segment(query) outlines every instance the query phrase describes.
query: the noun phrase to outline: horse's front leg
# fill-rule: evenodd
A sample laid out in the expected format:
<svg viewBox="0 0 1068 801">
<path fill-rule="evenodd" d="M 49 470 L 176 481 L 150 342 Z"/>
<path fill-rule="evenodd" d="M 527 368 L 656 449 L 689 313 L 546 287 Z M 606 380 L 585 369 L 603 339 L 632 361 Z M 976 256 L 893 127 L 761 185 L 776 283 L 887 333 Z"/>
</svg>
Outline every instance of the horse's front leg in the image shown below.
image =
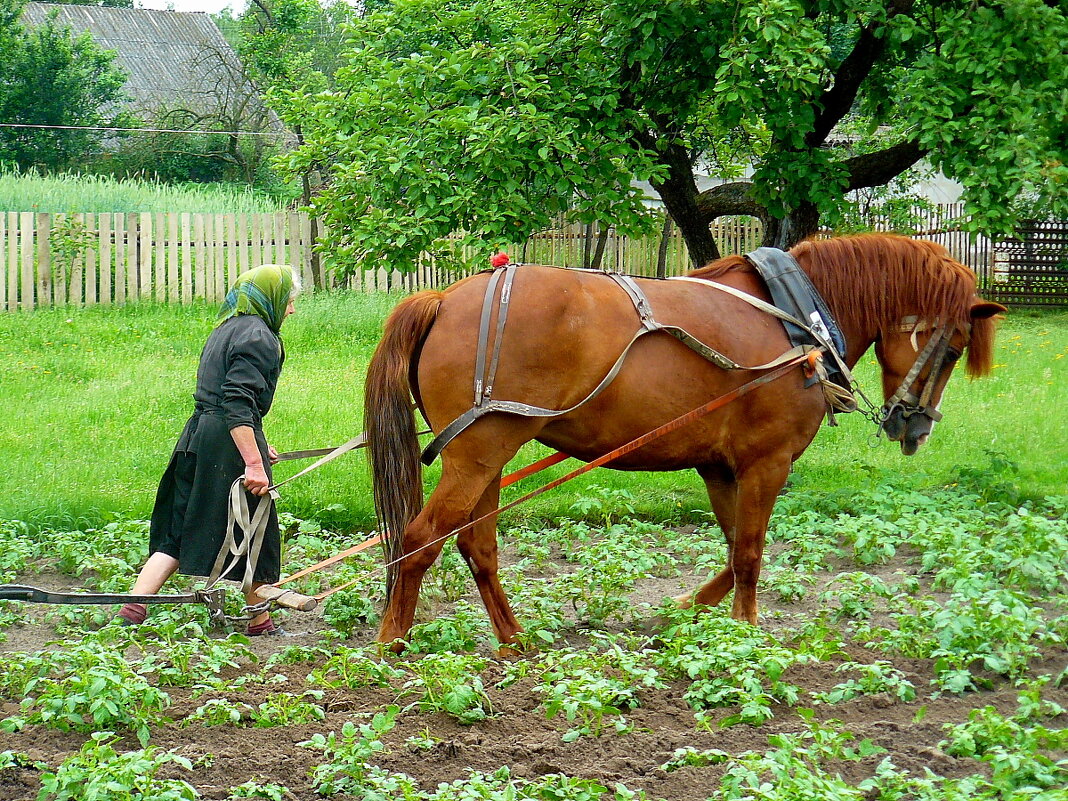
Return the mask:
<svg viewBox="0 0 1068 801">
<path fill-rule="evenodd" d="M 731 557 L 734 579 L 734 595 L 731 614 L 732 618 L 758 624 L 758 610 L 756 592 L 765 544 L 767 526 L 777 497 L 788 477 L 791 461 L 788 457 L 775 457 L 760 461 L 738 476 L 738 494 L 735 525 L 735 539 Z"/>
<path fill-rule="evenodd" d="M 497 517 L 492 517 L 459 534 L 457 543 L 461 554 L 471 571 L 488 614 L 497 640 L 503 644 L 511 644 L 522 629 L 513 612 L 500 582 L 498 572 Z M 499 507 L 500 488 L 500 475 L 487 488 L 475 508 L 472 516 L 475 520 Z"/>
</svg>

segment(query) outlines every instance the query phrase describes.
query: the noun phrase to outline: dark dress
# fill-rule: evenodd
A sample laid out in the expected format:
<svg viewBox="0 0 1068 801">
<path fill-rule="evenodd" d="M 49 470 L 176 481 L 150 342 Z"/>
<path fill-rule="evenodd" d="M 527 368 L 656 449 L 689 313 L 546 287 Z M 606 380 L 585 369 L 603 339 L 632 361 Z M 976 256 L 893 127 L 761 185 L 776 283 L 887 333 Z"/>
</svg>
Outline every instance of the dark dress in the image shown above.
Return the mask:
<svg viewBox="0 0 1068 801">
<path fill-rule="evenodd" d="M 252 427 L 267 475 L 271 479 L 266 440 L 262 431 L 262 418 L 270 408 L 285 355 L 280 340 L 261 318 L 247 313 L 231 318 L 213 330 L 204 347 L 198 368 L 194 413 L 185 426 L 158 489 L 150 526 L 150 552 L 162 552 L 179 560 L 179 573 L 195 576 L 208 576 L 224 540 L 231 483 L 244 473 L 244 462 L 229 432 L 240 425 Z M 272 507 L 253 581 L 271 583 L 280 577 L 280 537 L 276 510 Z M 225 577 L 240 581 L 245 567 L 243 558 Z M 246 492 L 253 511 L 261 498 Z"/>
</svg>

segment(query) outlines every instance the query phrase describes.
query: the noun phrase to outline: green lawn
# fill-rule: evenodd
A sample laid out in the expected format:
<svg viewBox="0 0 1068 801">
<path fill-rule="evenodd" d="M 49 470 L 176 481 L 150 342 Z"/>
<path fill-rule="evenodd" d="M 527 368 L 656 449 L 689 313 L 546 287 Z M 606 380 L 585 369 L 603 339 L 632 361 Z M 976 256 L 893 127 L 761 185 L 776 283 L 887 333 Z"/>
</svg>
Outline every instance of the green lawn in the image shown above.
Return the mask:
<svg viewBox="0 0 1068 801">
<path fill-rule="evenodd" d="M 27 314 L 0 314 L 0 400 L 8 411 L 0 431 L 0 516 L 41 525 L 97 524 L 113 515 L 143 517 L 151 508 L 155 487 L 174 441 L 190 411 L 197 358 L 212 321 L 215 308 L 143 305 L 122 308 L 54 309 Z M 983 381 L 953 380 L 943 404 L 944 419 L 917 457 L 902 457 L 896 444 L 873 440 L 874 427 L 858 415 L 843 417 L 840 428 L 825 428 L 797 465 L 792 485 L 809 490 L 843 492 L 889 482 L 899 487 L 952 483 L 962 474 L 990 471 L 997 453 L 1020 466 L 1015 480 L 1026 496 L 1065 494 L 1068 451 L 1068 383 L 1064 379 L 1068 353 L 1068 313 L 1019 313 L 1006 320 L 999 337 L 994 374 Z M 288 359 L 267 429 L 269 440 L 281 450 L 337 445 L 361 431 L 362 380 L 384 316 L 399 296 L 334 294 L 305 297 L 284 332 Z M 638 513 L 663 519 L 688 518 L 708 504 L 694 474 L 632 474 L 598 470 L 513 512 L 516 517 L 568 515 L 575 500 L 595 493 L 591 486 L 631 492 Z M 283 510 L 350 528 L 370 529 L 374 522 L 365 457 L 354 453 L 283 489 Z M 869 355 L 857 373 L 872 398 L 879 394 L 873 358 Z M 532 461 L 543 450 L 533 445 L 524 449 L 516 463 Z M 529 478 L 510 497 L 547 479 Z M 281 465 L 277 476 L 291 475 L 301 465 Z M 565 463 L 547 475 L 558 475 L 571 468 Z"/>
</svg>

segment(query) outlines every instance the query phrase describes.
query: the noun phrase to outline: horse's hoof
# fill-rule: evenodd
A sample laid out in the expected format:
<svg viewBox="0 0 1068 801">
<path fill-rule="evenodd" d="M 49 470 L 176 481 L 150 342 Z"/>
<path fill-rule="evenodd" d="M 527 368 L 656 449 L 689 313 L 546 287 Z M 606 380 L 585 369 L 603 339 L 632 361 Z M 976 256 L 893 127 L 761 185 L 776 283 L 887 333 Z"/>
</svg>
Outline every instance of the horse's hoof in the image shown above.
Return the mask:
<svg viewBox="0 0 1068 801">
<path fill-rule="evenodd" d="M 684 610 L 690 609 L 693 605 L 693 593 L 687 593 L 677 596 L 672 599 L 678 608 Z"/>
<path fill-rule="evenodd" d="M 524 647 L 518 643 L 499 644 L 496 652 L 499 659 L 508 661 L 520 659 L 524 656 Z"/>
</svg>

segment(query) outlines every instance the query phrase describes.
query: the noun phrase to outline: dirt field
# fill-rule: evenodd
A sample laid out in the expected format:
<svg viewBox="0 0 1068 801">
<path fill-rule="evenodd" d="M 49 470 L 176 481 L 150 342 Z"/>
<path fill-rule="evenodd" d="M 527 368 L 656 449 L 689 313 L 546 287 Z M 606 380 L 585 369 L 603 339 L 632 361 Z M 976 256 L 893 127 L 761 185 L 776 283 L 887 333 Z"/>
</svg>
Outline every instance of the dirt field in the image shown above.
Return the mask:
<svg viewBox="0 0 1068 801">
<path fill-rule="evenodd" d="M 816 720 L 839 719 L 843 729 L 885 750 L 861 759 L 833 761 L 826 767 L 853 787 L 872 775 L 884 758 L 916 777 L 928 770 L 948 779 L 990 772 L 980 760 L 947 755 L 939 746 L 946 724 L 965 723 L 971 710 L 991 705 L 1006 717 L 1016 711 L 1018 689 L 1011 680 L 989 674 L 990 688 L 958 695 L 936 692 L 933 660 L 901 657 L 850 644 L 844 654 L 788 668 L 783 678 L 801 689 L 797 704 L 773 704 L 773 717 L 761 725 L 716 725 L 736 709 L 715 709 L 703 729 L 695 725 L 694 710 L 683 698 L 691 682 L 675 678 L 662 687 L 639 689 L 639 706 L 626 712 L 627 730 L 563 741 L 571 726 L 561 715 L 549 720 L 531 674 L 503 687 L 495 686 L 524 661 L 536 661 L 536 654 L 498 661 L 488 640 L 477 649 L 490 662 L 481 675 L 491 711 L 489 718 L 467 726 L 443 712 L 419 712 L 399 679 L 386 688 L 326 689 L 307 678 L 327 657 L 321 653 L 311 662 L 263 666 L 280 648 L 319 646 L 327 629 L 320 612 L 289 615 L 284 624 L 296 637 L 252 639 L 250 647 L 260 661 L 223 670 L 226 690 L 168 686 L 170 722 L 152 728 L 150 745 L 190 759 L 192 771 L 168 764 L 159 776 L 185 779 L 205 799 L 230 799 L 232 788 L 249 781 L 284 786 L 292 799 L 317 798 L 311 771 L 324 760 L 322 751 L 302 745 L 318 733 L 339 732 L 347 721 L 363 722 L 394 703 L 402 709 L 373 762 L 388 772 L 408 774 L 426 794 L 441 784 L 508 767 L 515 782 L 556 774 L 593 779 L 611 788 L 617 782 L 654 800 L 701 801 L 716 794 L 725 765 L 663 769 L 678 748 L 718 749 L 732 755 L 768 750 L 770 736 L 805 728 L 795 707 L 814 708 Z M 182 724 L 209 698 L 222 698 L 256 707 L 278 692 L 301 694 L 307 691 L 324 692 L 315 702 L 326 712 L 323 720 L 284 726 Z M 814 704 L 810 693 L 829 692 L 844 679 L 834 668 L 848 660 L 864 664 L 888 659 L 916 689 L 917 699 L 905 702 L 886 691 L 835 704 Z M 789 640 L 792 627 L 819 614 L 828 601 L 818 592 L 843 569 L 857 569 L 846 563 L 811 573 L 812 589 L 794 603 L 783 602 L 771 591 L 762 592 L 764 628 Z M 81 747 L 88 735 L 32 725 L 16 733 L 0 732 L 0 750 L 10 750 L 53 768 Z M 47 650 L 55 634 L 44 607 L 24 608 L 26 621 L 8 628 L 5 653 Z M 688 570 L 681 575 L 647 576 L 634 583 L 628 602 L 637 611 L 695 584 Z M 43 766 L 21 765 L 0 770 L 0 800 L 36 798 Z M 929 577 L 918 570 L 916 554 L 902 548 L 890 561 L 868 569 L 871 575 L 901 581 L 916 575 L 919 593 L 933 593 Z M 649 611 L 602 627 L 656 648 L 662 623 Z M 1057 675 L 1066 668 L 1063 649 L 1047 647 L 1028 667 L 1028 676 Z M 555 551 L 536 569 L 527 568 L 528 577 L 559 578 L 575 567 Z M 590 638 L 574 619 L 558 632 L 563 636 L 544 651 L 588 645 Z M 1068 708 L 1068 687 L 1045 686 L 1042 698 Z M 364 624 L 343 644 L 353 646 L 373 640 L 373 626 Z M 421 612 L 424 619 L 452 612 L 455 602 L 440 601 Z M 140 748 L 137 738 L 127 733 L 115 746 L 120 752 Z M 49 584 L 62 578 L 48 575 L 25 576 L 26 583 Z M 17 698 L 3 706 L 5 716 L 19 713 Z M 773 545 L 770 562 L 787 546 Z M 461 602 L 478 603 L 470 589 Z M 1064 727 L 1064 715 L 1046 725 Z M 671 536 L 687 538 L 693 533 L 682 529 Z M 1064 608 L 1051 608 L 1051 616 L 1064 615 Z"/>
</svg>

